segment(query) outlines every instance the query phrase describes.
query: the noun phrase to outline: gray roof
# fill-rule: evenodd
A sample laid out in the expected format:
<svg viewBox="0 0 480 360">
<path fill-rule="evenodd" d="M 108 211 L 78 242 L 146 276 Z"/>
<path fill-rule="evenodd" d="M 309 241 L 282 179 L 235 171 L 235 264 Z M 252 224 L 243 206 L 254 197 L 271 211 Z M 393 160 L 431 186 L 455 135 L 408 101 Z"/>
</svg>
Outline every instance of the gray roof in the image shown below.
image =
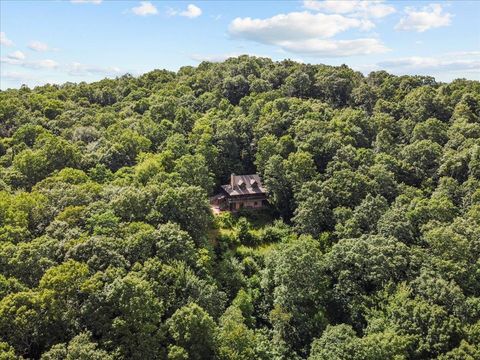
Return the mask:
<svg viewBox="0 0 480 360">
<path fill-rule="evenodd" d="M 259 195 L 266 194 L 266 190 L 263 186 L 260 178 L 258 174 L 244 175 L 235 175 L 231 174 L 231 183 L 233 182 L 233 188 L 231 184 L 226 185 L 222 185 L 222 188 L 226 191 L 228 195 L 232 196 L 251 195 Z"/>
</svg>

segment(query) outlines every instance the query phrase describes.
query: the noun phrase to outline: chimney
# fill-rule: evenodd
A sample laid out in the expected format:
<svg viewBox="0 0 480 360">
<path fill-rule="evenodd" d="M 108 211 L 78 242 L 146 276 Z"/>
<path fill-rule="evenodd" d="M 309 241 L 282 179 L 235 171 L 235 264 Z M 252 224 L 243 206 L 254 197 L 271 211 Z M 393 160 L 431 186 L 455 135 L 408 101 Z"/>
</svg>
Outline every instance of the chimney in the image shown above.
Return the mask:
<svg viewBox="0 0 480 360">
<path fill-rule="evenodd" d="M 234 189 L 235 181 L 234 182 L 235 174 L 233 173 L 231 173 L 231 182 L 230 180 L 231 189 Z"/>
</svg>

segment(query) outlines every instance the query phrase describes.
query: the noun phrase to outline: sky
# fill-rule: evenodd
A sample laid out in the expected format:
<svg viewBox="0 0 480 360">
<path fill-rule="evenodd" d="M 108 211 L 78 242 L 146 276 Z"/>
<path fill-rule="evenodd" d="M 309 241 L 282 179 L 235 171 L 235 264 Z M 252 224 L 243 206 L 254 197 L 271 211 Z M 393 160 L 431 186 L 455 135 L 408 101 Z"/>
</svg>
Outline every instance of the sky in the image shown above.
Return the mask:
<svg viewBox="0 0 480 360">
<path fill-rule="evenodd" d="M 374 1 L 352 0 L 239 1 L 136 1 L 90 0 L 58 0 L 40 1 L 0 0 L 0 89 L 17 88 L 24 84 L 31 86 L 53 83 L 92 81 L 119 76 L 129 73 L 135 76 L 156 69 L 178 70 L 181 66 L 196 65 L 203 61 L 222 61 L 229 57 L 245 54 L 272 58 L 276 60 L 289 59 L 312 64 L 347 65 L 365 74 L 382 69 L 394 74 L 430 75 L 441 81 L 450 81 L 456 78 L 480 80 L 480 1 Z"/>
</svg>

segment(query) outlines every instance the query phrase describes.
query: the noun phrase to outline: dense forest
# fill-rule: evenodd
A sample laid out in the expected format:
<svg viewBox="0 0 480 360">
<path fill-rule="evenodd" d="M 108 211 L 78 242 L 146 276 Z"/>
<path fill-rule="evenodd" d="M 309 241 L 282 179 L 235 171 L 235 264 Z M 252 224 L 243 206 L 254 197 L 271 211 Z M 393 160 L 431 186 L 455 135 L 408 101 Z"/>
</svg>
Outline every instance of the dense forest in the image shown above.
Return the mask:
<svg viewBox="0 0 480 360">
<path fill-rule="evenodd" d="M 325 360 L 480 359 L 480 82 L 460 79 L 445 84 L 427 76 L 395 76 L 380 70 L 365 76 L 344 65 L 337 67 L 242 56 L 220 63 L 202 62 L 198 67 L 184 66 L 177 72 L 156 70 L 135 78 L 130 75 L 89 83 L 54 85 L 0 91 L 0 359 L 84 360 L 117 359 Z M 269 192 L 269 209 L 213 215 L 208 200 L 231 175 L 259 173 Z"/>
</svg>

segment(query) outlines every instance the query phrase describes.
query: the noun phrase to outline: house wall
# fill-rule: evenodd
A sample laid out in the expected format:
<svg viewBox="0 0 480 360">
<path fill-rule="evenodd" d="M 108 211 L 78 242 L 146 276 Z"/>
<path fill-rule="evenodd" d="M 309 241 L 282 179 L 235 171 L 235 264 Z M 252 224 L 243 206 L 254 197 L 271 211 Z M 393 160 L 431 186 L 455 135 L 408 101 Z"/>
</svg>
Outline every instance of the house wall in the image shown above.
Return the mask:
<svg viewBox="0 0 480 360">
<path fill-rule="evenodd" d="M 260 198 L 258 199 L 231 199 L 230 202 L 232 211 L 233 210 L 239 210 L 243 207 L 244 208 L 260 208 L 264 207 L 263 201 L 265 200 L 264 198 Z"/>
</svg>

